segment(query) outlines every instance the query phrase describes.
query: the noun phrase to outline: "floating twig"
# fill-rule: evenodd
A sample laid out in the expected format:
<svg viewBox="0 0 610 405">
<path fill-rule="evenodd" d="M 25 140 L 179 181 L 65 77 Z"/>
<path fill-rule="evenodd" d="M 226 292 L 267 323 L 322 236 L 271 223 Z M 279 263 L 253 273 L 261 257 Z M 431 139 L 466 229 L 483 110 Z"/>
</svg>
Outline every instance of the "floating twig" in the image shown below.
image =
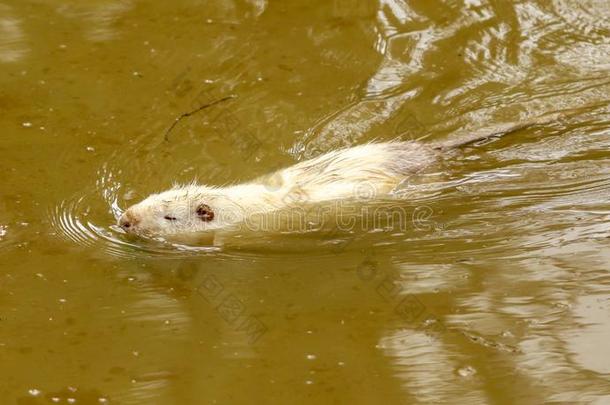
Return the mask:
<svg viewBox="0 0 610 405">
<path fill-rule="evenodd" d="M 209 103 L 203 105 L 192 111 L 184 113 L 177 117 L 172 124 L 165 133 L 164 138 L 165 141 L 169 141 L 169 137 L 170 133 L 181 120 L 197 113 L 205 109 L 213 106 L 220 103 L 228 100 L 238 98 L 234 95 L 230 95 L 213 101 Z"/>
</svg>

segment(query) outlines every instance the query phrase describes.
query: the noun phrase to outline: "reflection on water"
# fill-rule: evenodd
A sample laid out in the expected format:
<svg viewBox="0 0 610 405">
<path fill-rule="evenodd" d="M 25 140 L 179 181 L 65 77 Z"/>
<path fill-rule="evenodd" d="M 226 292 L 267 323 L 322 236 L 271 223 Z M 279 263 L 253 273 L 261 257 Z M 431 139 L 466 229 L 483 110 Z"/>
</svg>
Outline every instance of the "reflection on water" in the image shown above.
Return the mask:
<svg viewBox="0 0 610 405">
<path fill-rule="evenodd" d="M 606 0 L 502 1 L 355 1 L 179 0 L 174 2 L 111 0 L 88 2 L 40 0 L 0 4 L 0 170 L 3 174 L 0 198 L 0 278 L 5 293 L 0 298 L 1 403 L 71 403 L 172 404 L 276 402 L 403 403 L 453 402 L 474 403 L 524 402 L 607 403 L 610 397 L 608 341 L 609 172 L 610 11 Z M 428 173 L 405 181 L 405 194 L 418 222 L 404 229 L 298 235 L 252 235 L 229 247 L 188 246 L 128 237 L 113 224 L 126 206 L 175 182 L 199 181 L 214 186 L 246 181 L 321 152 L 374 140 L 452 141 L 475 131 L 575 107 L 580 113 L 527 129 L 449 157 Z M 177 117 L 223 97 L 233 98 L 179 120 L 167 138 L 163 137 Z"/>
<path fill-rule="evenodd" d="M 25 36 L 22 27 L 22 21 L 14 16 L 13 10 L 10 7 L 0 3 L 0 62 L 5 63 L 18 61 L 27 54 L 28 50 Z"/>
<path fill-rule="evenodd" d="M 125 0 L 123 1 L 109 1 L 99 2 L 93 5 L 89 4 L 84 5 L 76 3 L 63 5 L 57 8 L 57 13 L 63 16 L 79 21 L 86 30 L 85 37 L 90 40 L 96 42 L 108 41 L 116 38 L 120 34 L 121 28 L 114 25 L 133 7 L 133 2 Z"/>
</svg>

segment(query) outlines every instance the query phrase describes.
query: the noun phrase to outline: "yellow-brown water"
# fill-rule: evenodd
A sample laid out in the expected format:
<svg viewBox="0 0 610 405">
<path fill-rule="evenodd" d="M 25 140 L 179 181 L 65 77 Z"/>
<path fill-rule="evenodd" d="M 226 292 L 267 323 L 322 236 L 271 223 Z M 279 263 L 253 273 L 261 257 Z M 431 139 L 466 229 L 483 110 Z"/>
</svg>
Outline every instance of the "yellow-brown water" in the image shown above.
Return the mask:
<svg viewBox="0 0 610 405">
<path fill-rule="evenodd" d="M 11 0 L 0 2 L 0 356 L 0 404 L 76 403 L 80 404 L 335 403 L 339 404 L 472 403 L 610 403 L 610 278 L 607 273 L 610 256 L 610 111 L 604 105 L 610 90 L 610 4 L 607 0 L 497 1 L 406 1 L 398 0 L 266 1 Z M 244 181 L 339 146 L 394 138 L 444 141 L 469 131 L 563 109 L 593 105 L 577 116 L 545 127 L 535 127 L 469 151 L 439 168 L 427 184 L 414 185 L 412 226 L 404 230 L 308 235 L 305 241 L 281 237 L 260 240 L 254 249 L 181 248 L 126 237 L 112 227 L 117 212 L 146 195 L 195 178 L 210 185 Z M 236 97 L 181 120 L 164 141 L 167 128 L 181 115 L 227 95 Z"/>
</svg>

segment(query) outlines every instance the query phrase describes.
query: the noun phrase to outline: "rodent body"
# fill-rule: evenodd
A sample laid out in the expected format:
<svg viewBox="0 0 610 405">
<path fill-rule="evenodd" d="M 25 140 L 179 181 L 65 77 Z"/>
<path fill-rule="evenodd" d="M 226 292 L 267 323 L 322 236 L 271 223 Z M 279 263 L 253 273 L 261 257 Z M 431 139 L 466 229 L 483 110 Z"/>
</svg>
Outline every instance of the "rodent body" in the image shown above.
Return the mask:
<svg viewBox="0 0 610 405">
<path fill-rule="evenodd" d="M 154 236 L 166 236 L 219 231 L 229 231 L 238 227 L 253 216 L 288 209 L 295 206 L 314 205 L 337 200 L 348 200 L 356 198 L 363 190 L 380 198 L 391 197 L 394 190 L 404 179 L 428 167 L 438 160 L 440 153 L 429 146 L 418 142 L 386 142 L 369 144 L 333 151 L 275 172 L 248 183 L 225 187 L 212 187 L 194 184 L 179 186 L 158 194 L 154 194 L 126 210 L 119 220 L 119 224 L 126 232 Z"/>
<path fill-rule="evenodd" d="M 357 196 L 359 190 L 363 185 L 378 198 L 393 198 L 398 186 L 406 179 L 466 146 L 485 140 L 499 137 L 531 126 L 547 124 L 577 113 L 578 108 L 557 113 L 547 114 L 516 124 L 497 125 L 492 131 L 473 133 L 450 142 L 433 144 L 411 141 L 399 141 L 367 144 L 333 151 L 289 167 L 247 183 L 224 187 L 212 187 L 193 184 L 175 187 L 167 191 L 153 195 L 127 209 L 119 219 L 119 226 L 128 233 L 152 236 L 179 236 L 206 233 L 219 233 L 236 230 L 254 216 L 311 205 L 318 205 L 334 201 L 349 200 Z"/>
</svg>

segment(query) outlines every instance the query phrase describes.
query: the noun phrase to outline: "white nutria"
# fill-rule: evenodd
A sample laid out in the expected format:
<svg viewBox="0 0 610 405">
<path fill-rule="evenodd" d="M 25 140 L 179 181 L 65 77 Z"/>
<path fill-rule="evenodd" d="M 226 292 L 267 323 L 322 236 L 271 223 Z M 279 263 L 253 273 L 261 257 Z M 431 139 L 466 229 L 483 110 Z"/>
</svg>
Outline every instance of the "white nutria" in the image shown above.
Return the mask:
<svg viewBox="0 0 610 405">
<path fill-rule="evenodd" d="M 236 229 L 253 215 L 283 210 L 302 204 L 317 204 L 353 198 L 356 190 L 363 184 L 374 189 L 375 196 L 391 198 L 396 189 L 406 178 L 423 170 L 461 147 L 516 131 L 529 126 L 549 123 L 566 116 L 556 113 L 542 116 L 517 124 L 508 124 L 495 127 L 493 132 L 485 134 L 472 134 L 452 142 L 440 144 L 429 144 L 413 141 L 397 141 L 381 143 L 372 143 L 336 150 L 278 171 L 265 178 L 260 178 L 248 183 L 223 187 L 215 187 L 192 184 L 175 187 L 167 191 L 152 195 L 127 209 L 118 221 L 120 227 L 128 233 L 147 236 L 180 236 L 206 233 L 210 234 Z"/>
</svg>

